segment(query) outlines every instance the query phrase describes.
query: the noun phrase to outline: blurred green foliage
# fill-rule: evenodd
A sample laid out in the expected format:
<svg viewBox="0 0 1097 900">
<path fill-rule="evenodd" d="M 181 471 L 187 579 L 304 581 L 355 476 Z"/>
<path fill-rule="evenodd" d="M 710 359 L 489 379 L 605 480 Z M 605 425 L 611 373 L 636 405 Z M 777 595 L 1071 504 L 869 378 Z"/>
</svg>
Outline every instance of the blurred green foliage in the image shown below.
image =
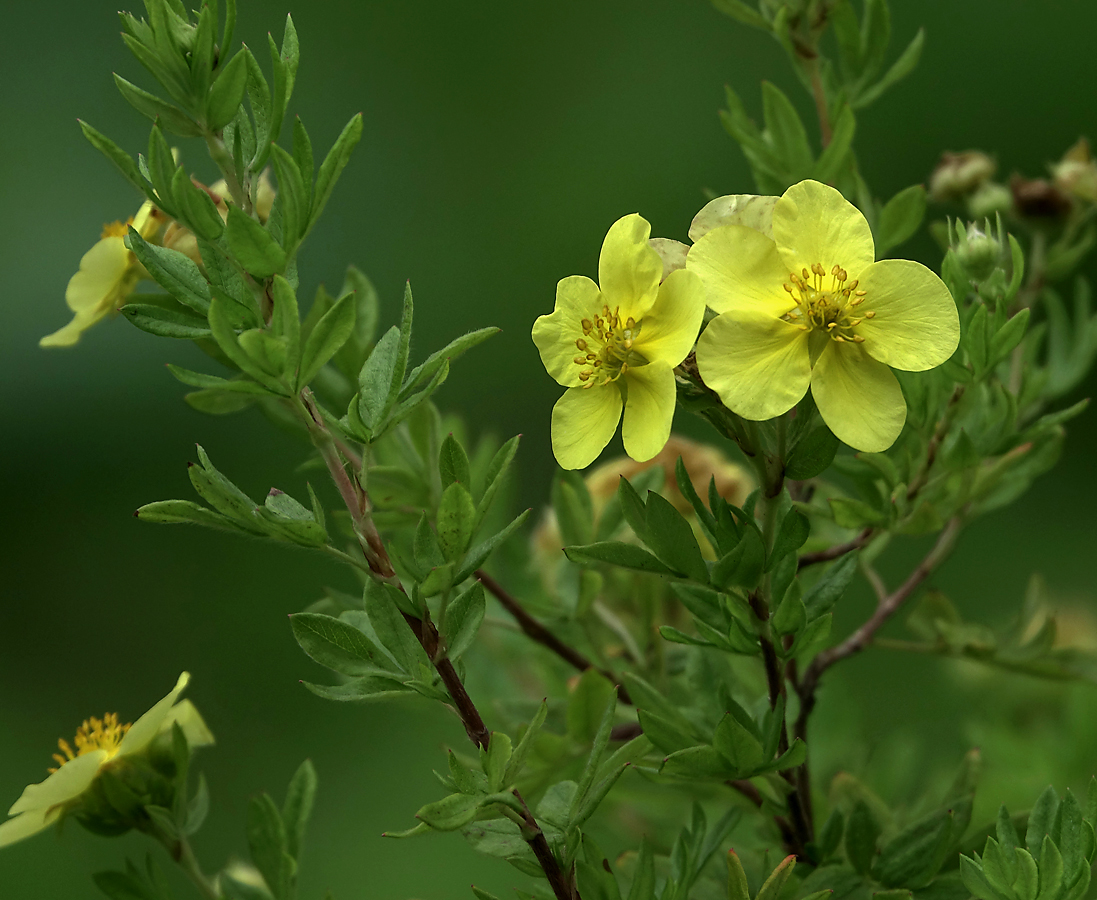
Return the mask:
<svg viewBox="0 0 1097 900">
<path fill-rule="evenodd" d="M 64 286 L 103 223 L 130 214 L 136 195 L 83 140 L 73 118 L 83 116 L 130 148 L 143 147 L 145 128 L 117 94 L 108 70 L 136 78 L 139 69 L 122 48 L 112 4 L 70 2 L 49 8 L 22 5 L 4 12 L 11 40 L 0 64 L 6 126 L 0 150 L 1 262 L 7 318 L 0 340 L 0 449 L 5 505 L 0 626 L 0 758 L 11 791 L 42 776 L 55 743 L 88 715 L 116 709 L 125 717 L 143 710 L 184 667 L 195 673 L 191 692 L 221 744 L 201 760 L 217 802 L 198 848 L 245 847 L 240 826 L 249 795 L 267 788 L 278 797 L 302 757 L 311 756 L 321 776 L 318 806 L 307 848 L 306 897 L 331 886 L 341 898 L 443 897 L 465 882 L 501 892 L 513 873 L 453 840 L 385 844 L 379 836 L 438 795 L 423 773 L 440 764 L 438 746 L 463 741 L 459 723 L 428 719 L 424 705 L 348 707 L 324 704 L 296 683 L 321 671 L 301 657 L 284 616 L 316 598 L 336 574 L 332 564 L 194 531 L 143 529 L 129 513 L 161 495 L 187 495 L 184 465 L 199 440 L 226 470 L 252 472 L 246 491 L 261 497 L 307 450 L 254 414 L 230 422 L 202 416 L 181 404 L 181 388 L 162 367 L 164 347 L 119 321 L 91 332 L 76 352 L 44 353 L 36 340 L 65 321 Z M 719 193 L 750 190 L 749 172 L 716 118 L 726 81 L 753 105 L 759 79 L 771 79 L 800 102 L 778 46 L 698 2 L 564 2 L 547 9 L 497 2 L 455 7 L 419 0 L 401 4 L 329 2 L 293 10 L 306 61 L 294 94 L 318 144 L 329 145 L 351 112 L 363 111 L 366 135 L 304 258 L 305 291 L 322 272 L 334 291 L 348 259 L 365 269 L 380 290 L 384 320 L 395 318 L 408 276 L 423 314 L 417 339 L 425 349 L 489 323 L 505 331 L 452 377 L 437 402 L 466 413 L 475 426 L 525 434 L 518 460 L 522 505 L 542 505 L 548 495 L 548 414 L 557 389 L 544 376 L 528 333 L 533 317 L 551 308 L 554 284 L 563 274 L 592 271 L 607 223 L 628 212 L 640 211 L 660 234 L 681 238 L 707 187 Z M 857 142 L 866 179 L 885 197 L 929 174 L 941 150 L 979 147 L 997 155 L 1001 171 L 1040 175 L 1097 116 L 1086 90 L 1097 73 L 1088 41 L 1097 25 L 1097 9 L 1079 0 L 959 4 L 936 0 L 896 7 L 893 27 L 900 40 L 924 24 L 928 38 L 920 67 L 882 103 L 859 116 Z M 969 746 L 982 746 L 985 775 L 975 822 L 992 817 L 998 802 L 1022 809 L 1047 781 L 1079 787 L 1092 771 L 1097 698 L 1091 688 L 1034 685 L 1020 676 L 987 677 L 956 664 L 873 651 L 833 673 L 816 723 L 818 772 L 833 775 L 835 736 L 863 733 L 866 755 L 841 763 L 891 801 L 914 795 L 925 753 L 944 781 Z M 1009 512 L 988 516 L 964 535 L 962 554 L 937 580 L 964 611 L 988 621 L 1017 606 L 1031 567 L 1044 571 L 1053 596 L 1067 604 L 1093 607 L 1092 556 L 1097 524 L 1072 512 L 1097 504 L 1091 460 L 1097 426 L 1089 415 L 1072 431 L 1061 466 Z M 87 874 L 140 851 L 135 836 L 111 844 L 73 829 L 62 850 L 48 834 L 0 856 L 0 895 L 10 900 L 90 894 Z M 244 2 L 237 35 L 256 48 L 285 10 Z M 862 620 L 871 603 L 866 590 L 835 612 L 839 634 Z M 903 252 L 936 266 L 940 251 L 923 235 Z M 1027 748 L 1025 734 L 1041 752 L 1019 777 L 1014 762 Z M 200 368 L 190 347 L 176 350 L 170 361 Z M 287 491 L 306 496 L 303 474 Z M 196 167 L 205 155 L 182 146 Z"/>
</svg>

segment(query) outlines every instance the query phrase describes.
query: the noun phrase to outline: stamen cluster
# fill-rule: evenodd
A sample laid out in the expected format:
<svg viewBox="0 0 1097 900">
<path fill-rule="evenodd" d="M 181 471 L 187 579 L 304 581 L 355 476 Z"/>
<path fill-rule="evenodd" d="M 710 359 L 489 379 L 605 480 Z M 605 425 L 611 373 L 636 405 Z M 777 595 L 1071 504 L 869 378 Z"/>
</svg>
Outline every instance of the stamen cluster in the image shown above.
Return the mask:
<svg viewBox="0 0 1097 900">
<path fill-rule="evenodd" d="M 582 388 L 589 388 L 597 384 L 604 385 L 616 380 L 632 365 L 641 365 L 646 361 L 633 350 L 633 346 L 642 326 L 631 316 L 622 322 L 619 305 L 612 310 L 604 304 L 601 314 L 595 314 L 593 319 L 583 318 L 581 322 L 584 338 L 577 338 L 575 344 L 581 355 L 574 357 L 574 363 L 582 368 L 578 376 L 583 383 Z M 601 381 L 596 376 L 606 376 Z"/>
<path fill-rule="evenodd" d="M 865 338 L 852 331 L 859 323 L 875 316 L 875 312 L 857 310 L 865 301 L 867 292 L 858 289 L 859 280 L 848 281 L 848 271 L 835 264 L 829 273 L 832 279 L 829 289 L 825 287 L 826 269 L 818 262 L 813 264 L 810 271 L 804 267 L 799 274 L 792 272 L 783 287 L 797 303 L 797 308 L 783 317 L 805 331 L 823 331 L 835 341 L 861 343 Z"/>
<path fill-rule="evenodd" d="M 106 713 L 102 719 L 91 717 L 83 722 L 77 730 L 74 739 L 75 751 L 65 739 L 59 739 L 58 746 L 64 755 L 57 753 L 53 754 L 53 759 L 57 761 L 59 766 L 79 756 L 101 749 L 112 755 L 116 753 L 123 738 L 130 728 L 131 724 L 119 724 L 117 713 Z M 56 766 L 48 769 L 51 774 L 57 771 Z"/>
</svg>

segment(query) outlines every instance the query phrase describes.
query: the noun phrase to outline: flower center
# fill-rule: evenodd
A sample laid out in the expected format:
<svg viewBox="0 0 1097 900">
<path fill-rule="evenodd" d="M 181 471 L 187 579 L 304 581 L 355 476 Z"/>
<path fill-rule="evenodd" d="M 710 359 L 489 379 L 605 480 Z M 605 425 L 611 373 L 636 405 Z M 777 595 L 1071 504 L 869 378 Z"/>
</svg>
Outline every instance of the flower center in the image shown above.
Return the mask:
<svg viewBox="0 0 1097 900">
<path fill-rule="evenodd" d="M 806 267 L 799 273 L 790 273 L 790 282 L 782 286 L 793 298 L 798 306 L 782 317 L 787 321 L 798 325 L 802 330 L 814 332 L 840 342 L 863 343 L 864 337 L 855 333 L 856 326 L 866 319 L 874 318 L 876 312 L 860 309 L 866 298 L 866 291 L 857 289 L 858 280 L 848 281 L 847 271 L 836 265 L 830 271 L 830 285 L 826 285 L 827 273 L 821 263 L 814 263 L 809 271 Z"/>
<path fill-rule="evenodd" d="M 125 237 L 128 233 L 130 225 L 135 221 L 131 216 L 126 222 L 116 221 L 112 223 L 105 224 L 102 230 L 101 239 L 112 237 Z"/>
<path fill-rule="evenodd" d="M 64 739 L 58 740 L 58 746 L 64 755 L 59 753 L 53 754 L 53 759 L 58 762 L 58 767 L 51 767 L 47 770 L 52 774 L 67 762 L 79 756 L 101 749 L 106 751 L 108 759 L 116 754 L 124 736 L 131 727 L 130 723 L 119 725 L 117 713 L 108 713 L 101 719 L 92 717 L 84 721 L 77 730 L 74 739 L 75 749 Z"/>
<path fill-rule="evenodd" d="M 581 322 L 584 337 L 576 340 L 576 347 L 581 353 L 574 358 L 574 363 L 580 367 L 579 378 L 583 383 L 584 388 L 607 384 L 618 379 L 628 368 L 647 364 L 648 360 L 634 349 L 634 344 L 640 333 L 642 324 L 630 317 L 622 321 L 618 307 L 612 310 L 606 304 L 600 313 L 592 318 L 583 318 Z"/>
</svg>

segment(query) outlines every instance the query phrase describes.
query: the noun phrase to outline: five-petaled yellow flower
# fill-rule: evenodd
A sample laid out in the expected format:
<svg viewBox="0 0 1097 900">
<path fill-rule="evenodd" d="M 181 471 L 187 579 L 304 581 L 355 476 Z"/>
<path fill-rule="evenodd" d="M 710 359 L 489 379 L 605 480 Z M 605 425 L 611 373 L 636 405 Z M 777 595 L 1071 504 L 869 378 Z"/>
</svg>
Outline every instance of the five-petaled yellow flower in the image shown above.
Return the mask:
<svg viewBox="0 0 1097 900">
<path fill-rule="evenodd" d="M 791 186 L 773 207 L 771 225 L 757 228 L 729 224 L 709 231 L 688 251 L 687 270 L 698 273 L 705 286 L 708 306 L 718 313 L 698 340 L 696 355 L 701 377 L 734 413 L 751 420 L 767 420 L 787 412 L 810 389 L 823 419 L 838 438 L 855 449 L 876 452 L 888 449 L 901 432 L 906 416 L 905 400 L 891 368 L 921 372 L 946 362 L 959 344 L 959 324 L 956 306 L 943 281 L 922 264 L 906 260 L 876 260 L 872 235 L 865 217 L 835 189 L 811 180 Z"/>
<path fill-rule="evenodd" d="M 703 287 L 696 275 L 685 270 L 673 271 L 664 281 L 661 257 L 649 246 L 650 223 L 634 213 L 613 223 L 603 243 L 599 260 L 599 284 L 584 276 L 569 276 L 558 283 L 554 313 L 537 318 L 532 334 L 548 373 L 568 390 L 554 406 L 551 422 L 552 449 L 563 469 L 579 469 L 591 464 L 614 435 L 623 410 L 623 437 L 626 453 L 639 462 L 656 456 L 668 440 L 676 399 L 674 369 L 689 353 L 697 337 L 705 307 Z"/>
<path fill-rule="evenodd" d="M 104 226 L 101 238 L 81 259 L 79 270 L 69 281 L 65 295 L 66 303 L 75 315 L 69 323 L 57 331 L 42 338 L 39 343 L 43 347 L 71 346 L 77 343 L 83 332 L 121 307 L 146 272 L 124 243 L 130 224 L 147 240 L 154 236 L 167 218 L 147 200 L 132 219 L 125 223 L 115 222 Z"/>
<path fill-rule="evenodd" d="M 53 755 L 58 765 L 44 781 L 28 786 L 9 811 L 10 818 L 0 824 L 0 847 L 22 840 L 50 826 L 90 787 L 102 770 L 146 749 L 157 736 L 171 729 L 174 722 L 180 725 L 191 747 L 213 744 L 213 738 L 201 717 L 190 701 L 175 702 L 189 681 L 189 673 L 183 672 L 173 690 L 133 724 L 119 725 L 117 714 L 108 714 L 102 719 L 90 718 L 79 727 L 74 740 L 75 749 L 65 740 L 58 741 L 61 753 Z"/>
</svg>

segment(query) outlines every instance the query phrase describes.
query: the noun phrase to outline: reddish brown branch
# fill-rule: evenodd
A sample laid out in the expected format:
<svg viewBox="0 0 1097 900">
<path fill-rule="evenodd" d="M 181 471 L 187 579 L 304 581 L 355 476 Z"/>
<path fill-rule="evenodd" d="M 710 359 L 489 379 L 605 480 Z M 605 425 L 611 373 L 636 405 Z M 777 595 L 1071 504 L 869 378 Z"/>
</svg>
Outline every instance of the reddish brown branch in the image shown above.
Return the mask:
<svg viewBox="0 0 1097 900">
<path fill-rule="evenodd" d="M 632 700 L 627 690 L 618 677 L 608 670 L 597 666 L 583 654 L 565 643 L 529 613 L 517 599 L 484 570 L 480 569 L 475 572 L 475 576 L 511 615 L 524 633 L 533 640 L 549 649 L 580 672 L 590 669 L 595 669 L 618 687 L 618 700 L 631 706 Z"/>
<path fill-rule="evenodd" d="M 846 542 L 818 551 L 804 554 L 799 557 L 798 564 L 799 569 L 816 564 L 831 561 L 863 547 L 869 543 L 876 533 L 875 529 L 870 527 L 861 532 L 858 536 Z"/>
</svg>

